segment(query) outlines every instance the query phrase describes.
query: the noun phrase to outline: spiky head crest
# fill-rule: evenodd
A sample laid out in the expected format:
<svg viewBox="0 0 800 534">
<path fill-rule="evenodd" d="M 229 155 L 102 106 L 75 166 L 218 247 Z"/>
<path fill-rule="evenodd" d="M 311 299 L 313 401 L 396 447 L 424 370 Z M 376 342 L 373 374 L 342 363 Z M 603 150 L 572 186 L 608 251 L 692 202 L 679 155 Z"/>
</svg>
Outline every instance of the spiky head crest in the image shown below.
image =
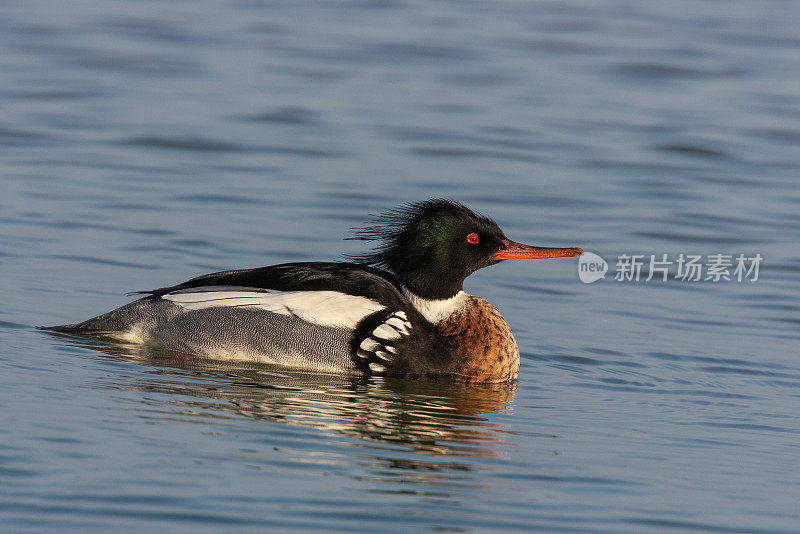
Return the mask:
<svg viewBox="0 0 800 534">
<path fill-rule="evenodd" d="M 353 229 L 355 234 L 351 239 L 377 241 L 378 245 L 372 253 L 348 257 L 352 261 L 389 270 L 413 293 L 427 299 L 445 299 L 453 296 L 462 289 L 464 279 L 475 270 L 496 263 L 492 255 L 502 248 L 505 236 L 497 224 L 491 219 L 475 212 L 460 203 L 446 199 L 431 199 L 407 204 L 372 217 L 368 226 Z"/>
</svg>

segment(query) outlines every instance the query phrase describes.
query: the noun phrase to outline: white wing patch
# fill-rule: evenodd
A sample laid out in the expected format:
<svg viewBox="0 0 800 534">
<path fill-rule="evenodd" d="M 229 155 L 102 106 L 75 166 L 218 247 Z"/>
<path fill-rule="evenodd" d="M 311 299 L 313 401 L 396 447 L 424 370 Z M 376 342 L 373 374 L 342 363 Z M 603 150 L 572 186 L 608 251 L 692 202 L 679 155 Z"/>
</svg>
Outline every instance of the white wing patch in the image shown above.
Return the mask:
<svg viewBox="0 0 800 534">
<path fill-rule="evenodd" d="M 322 326 L 345 328 L 354 328 L 365 317 L 384 308 L 381 304 L 365 297 L 350 295 L 335 291 L 284 291 L 232 286 L 209 286 L 179 290 L 163 295 L 162 298 L 174 302 L 186 310 L 197 310 L 216 307 L 252 307 L 275 313 L 295 316 L 305 321 Z"/>
</svg>

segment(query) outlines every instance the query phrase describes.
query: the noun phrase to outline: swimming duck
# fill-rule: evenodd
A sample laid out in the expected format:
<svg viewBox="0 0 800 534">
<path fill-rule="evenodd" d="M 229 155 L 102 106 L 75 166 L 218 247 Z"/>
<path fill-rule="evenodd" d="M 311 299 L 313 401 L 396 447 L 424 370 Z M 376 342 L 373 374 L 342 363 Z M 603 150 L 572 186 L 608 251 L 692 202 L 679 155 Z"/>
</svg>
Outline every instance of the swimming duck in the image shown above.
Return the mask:
<svg viewBox="0 0 800 534">
<path fill-rule="evenodd" d="M 374 252 L 347 258 L 349 262 L 315 262 L 289 263 L 252 269 L 224 271 L 200 276 L 176 285 L 141 293 L 146 296 L 112 311 L 76 324 L 56 326 L 47 329 L 70 334 L 109 337 L 127 342 L 148 344 L 200 357 L 280 364 L 327 372 L 362 373 L 367 375 L 479 382 L 501 382 L 517 379 L 520 353 L 511 330 L 496 308 L 484 299 L 463 292 L 463 282 L 472 272 L 507 259 L 529 259 L 580 256 L 581 248 L 549 248 L 524 245 L 509 240 L 494 221 L 455 201 L 431 199 L 398 207 L 372 219 L 372 225 L 357 230 L 354 239 L 378 241 Z"/>
</svg>

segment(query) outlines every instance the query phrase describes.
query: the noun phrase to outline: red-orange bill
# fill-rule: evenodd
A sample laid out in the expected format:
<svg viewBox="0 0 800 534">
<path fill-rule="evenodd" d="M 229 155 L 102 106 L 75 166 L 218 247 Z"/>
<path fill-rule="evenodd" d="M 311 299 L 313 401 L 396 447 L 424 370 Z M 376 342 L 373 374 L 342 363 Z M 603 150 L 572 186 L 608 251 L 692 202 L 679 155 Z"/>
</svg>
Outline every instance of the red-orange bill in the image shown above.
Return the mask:
<svg viewBox="0 0 800 534">
<path fill-rule="evenodd" d="M 561 248 L 541 247 L 526 245 L 508 240 L 503 240 L 504 247 L 493 255 L 494 260 L 519 259 L 536 259 L 580 256 L 584 251 L 580 248 L 575 247 L 565 248 Z"/>
</svg>

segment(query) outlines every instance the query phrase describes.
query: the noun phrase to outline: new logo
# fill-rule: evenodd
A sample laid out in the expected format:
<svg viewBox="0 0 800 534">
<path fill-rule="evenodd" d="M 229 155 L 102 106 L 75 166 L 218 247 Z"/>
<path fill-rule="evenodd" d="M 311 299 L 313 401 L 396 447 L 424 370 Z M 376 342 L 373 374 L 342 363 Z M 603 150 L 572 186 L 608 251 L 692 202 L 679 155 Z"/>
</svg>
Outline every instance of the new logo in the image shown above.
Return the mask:
<svg viewBox="0 0 800 534">
<path fill-rule="evenodd" d="M 578 266 L 578 274 L 581 282 L 588 284 L 592 283 L 604 277 L 608 270 L 608 265 L 606 261 L 598 255 L 591 252 L 586 251 L 579 257 Z"/>
</svg>

